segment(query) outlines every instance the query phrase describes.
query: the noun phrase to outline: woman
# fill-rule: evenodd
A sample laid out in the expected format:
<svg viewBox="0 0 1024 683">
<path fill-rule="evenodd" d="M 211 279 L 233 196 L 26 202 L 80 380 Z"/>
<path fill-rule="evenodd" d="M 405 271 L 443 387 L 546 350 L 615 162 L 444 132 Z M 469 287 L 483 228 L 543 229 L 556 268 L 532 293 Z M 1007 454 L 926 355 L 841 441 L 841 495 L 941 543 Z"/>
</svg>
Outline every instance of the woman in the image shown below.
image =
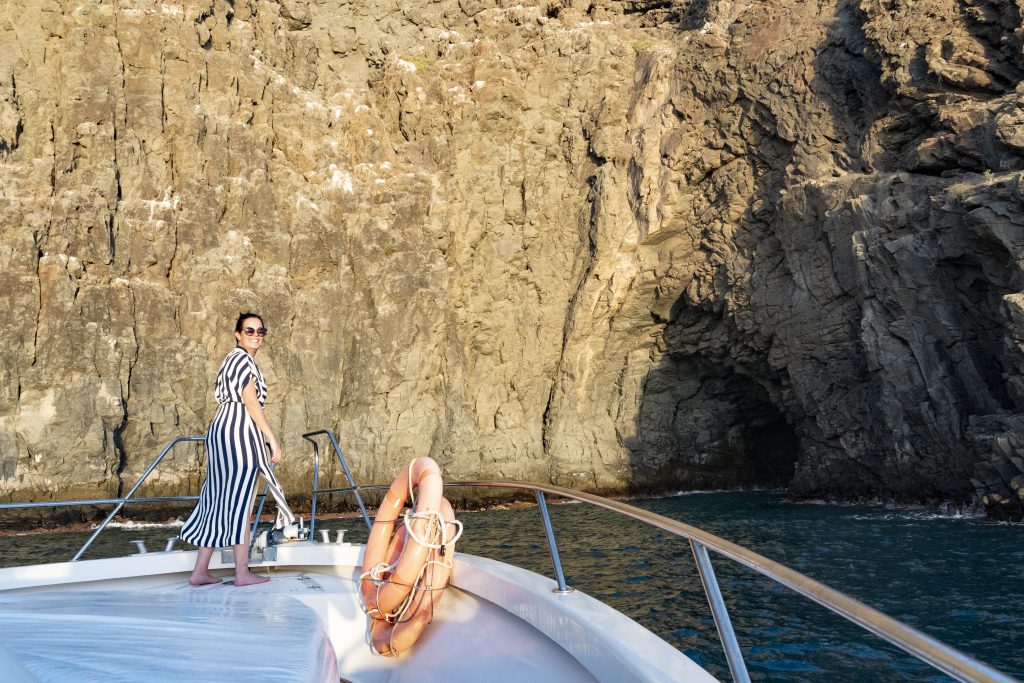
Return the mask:
<svg viewBox="0 0 1024 683">
<path fill-rule="evenodd" d="M 294 523 L 294 516 L 270 467 L 281 460 L 282 452 L 263 411 L 268 387 L 253 358 L 264 343 L 267 330 L 261 317 L 253 313 L 243 313 L 238 318 L 235 329 L 236 346 L 223 361 L 216 379 L 215 394 L 219 407 L 206 436 L 207 476 L 201 491 L 199 503 L 183 527 L 179 537 L 200 548 L 189 584 L 196 586 L 221 582 L 220 578 L 210 573 L 209 564 L 215 548 L 233 546 L 236 587 L 267 582 L 270 578 L 253 574 L 248 569 L 250 518 L 257 474 L 263 475 L 278 506 L 277 528 Z M 268 464 L 264 440 L 269 443 L 271 454 Z"/>
</svg>

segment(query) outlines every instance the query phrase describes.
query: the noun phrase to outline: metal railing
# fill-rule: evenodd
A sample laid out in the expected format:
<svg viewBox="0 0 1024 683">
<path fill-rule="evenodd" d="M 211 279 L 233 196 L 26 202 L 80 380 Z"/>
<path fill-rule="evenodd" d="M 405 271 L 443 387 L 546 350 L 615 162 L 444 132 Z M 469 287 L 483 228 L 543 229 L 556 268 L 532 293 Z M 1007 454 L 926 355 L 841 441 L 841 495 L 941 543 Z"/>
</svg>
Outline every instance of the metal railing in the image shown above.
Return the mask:
<svg viewBox="0 0 1024 683">
<path fill-rule="evenodd" d="M 750 680 L 708 552 L 712 551 L 759 573 L 815 602 L 961 682 L 1020 683 L 1013 678 L 921 632 L 799 572 L 750 550 L 690 525 L 624 503 L 599 496 L 552 485 L 500 480 L 446 482 L 447 487 L 500 488 L 533 492 L 538 504 L 555 574 L 556 592 L 565 593 L 572 591 L 566 582 L 546 502 L 546 494 L 587 503 L 628 517 L 688 540 L 690 544 L 734 682 L 745 683 Z M 362 491 L 387 491 L 388 485 L 357 486 L 336 438 L 330 430 L 319 430 L 302 435 L 312 444 L 314 451 L 314 484 L 311 491 L 312 505 L 309 539 L 315 543 L 316 496 L 331 493 L 353 493 L 368 528 L 373 526 L 362 497 Z M 72 560 L 76 562 L 126 503 L 163 502 L 197 500 L 198 496 L 131 498 L 136 491 L 174 445 L 183 442 L 203 441 L 205 437 L 180 437 L 171 441 L 123 498 L 52 502 L 0 504 L 0 510 L 83 505 L 117 504 Z M 322 435 L 328 438 L 351 486 L 319 490 L 319 447 L 313 437 Z"/>
<path fill-rule="evenodd" d="M 155 497 L 133 499 L 134 493 L 138 489 L 174 446 L 182 442 L 198 442 L 205 441 L 205 437 L 199 436 L 184 436 L 176 438 L 167 444 L 158 456 L 123 498 L 68 501 L 56 501 L 0 504 L 0 509 L 17 509 L 112 504 L 116 504 L 113 509 L 73 557 L 70 561 L 78 561 L 84 553 L 128 501 L 136 503 L 169 502 L 188 501 L 198 500 L 198 496 Z"/>
<path fill-rule="evenodd" d="M 759 573 L 817 603 L 956 679 L 965 682 L 1019 683 L 1015 679 L 843 593 L 814 580 L 787 566 L 693 526 L 617 501 L 586 493 L 549 485 L 502 481 L 458 482 L 459 486 L 487 486 L 535 491 L 588 503 L 626 516 L 686 539 L 690 542 L 727 658 L 734 681 L 750 681 L 713 572 L 707 550 L 711 550 Z"/>
<path fill-rule="evenodd" d="M 303 434 L 303 438 L 311 443 L 314 454 L 314 481 L 311 496 L 311 505 L 310 538 L 314 539 L 317 494 L 335 492 L 331 490 L 318 491 L 319 469 L 319 445 L 313 437 L 323 435 L 328 437 L 337 457 L 350 484 L 350 489 L 354 494 L 359 507 L 369 530 L 372 529 L 372 524 L 360 492 L 360 488 L 356 483 L 338 442 L 332 431 L 328 429 L 323 429 Z"/>
<path fill-rule="evenodd" d="M 709 549 L 757 572 L 817 603 L 957 680 L 983 683 L 1020 683 L 1013 678 L 845 594 L 755 552 L 697 528 L 631 505 L 599 496 L 552 485 L 499 480 L 448 482 L 445 487 L 501 488 L 533 492 L 537 500 L 548 543 L 557 585 L 554 591 L 564 593 L 572 590 L 566 583 L 546 503 L 545 494 L 584 502 L 631 518 L 685 539 L 689 541 L 733 679 L 737 683 L 749 683 L 750 678 L 708 553 Z M 388 486 L 357 486 L 334 436 L 328 429 L 311 434 L 328 434 L 352 487 L 321 490 L 314 489 L 313 493 L 337 493 L 350 491 L 355 492 L 368 527 L 372 524 L 360 497 L 360 491 L 387 490 Z"/>
<path fill-rule="evenodd" d="M 587 503 L 618 513 L 684 538 L 689 541 L 733 679 L 738 683 L 751 681 L 708 554 L 709 549 L 757 572 L 817 603 L 957 680 L 972 683 L 1021 683 L 1015 679 L 845 594 L 757 553 L 695 527 L 627 504 L 594 495 L 550 485 L 500 480 L 445 482 L 445 487 L 503 488 L 533 491 L 537 498 L 549 546 L 556 583 L 555 592 L 565 593 L 573 590 L 566 584 L 545 501 L 545 494 Z M 386 491 L 388 485 L 358 486 L 361 491 Z M 338 493 L 354 490 L 347 487 L 320 491 Z"/>
<path fill-rule="evenodd" d="M 70 561 L 79 561 L 85 552 L 127 503 L 139 504 L 177 502 L 197 502 L 200 496 L 182 496 L 134 497 L 136 491 L 161 462 L 174 446 L 183 442 L 205 442 L 205 436 L 183 436 L 170 441 L 123 498 L 91 499 L 68 501 L 50 501 L 11 503 L 0 503 L 0 510 L 9 509 L 30 509 L 63 507 L 96 506 L 114 504 L 115 506 L 103 521 L 95 528 L 93 533 L 72 557 Z M 266 487 L 263 493 L 256 496 L 261 499 L 260 508 L 261 511 L 267 495 Z M 259 516 L 257 512 L 252 529 L 254 535 Z"/>
</svg>

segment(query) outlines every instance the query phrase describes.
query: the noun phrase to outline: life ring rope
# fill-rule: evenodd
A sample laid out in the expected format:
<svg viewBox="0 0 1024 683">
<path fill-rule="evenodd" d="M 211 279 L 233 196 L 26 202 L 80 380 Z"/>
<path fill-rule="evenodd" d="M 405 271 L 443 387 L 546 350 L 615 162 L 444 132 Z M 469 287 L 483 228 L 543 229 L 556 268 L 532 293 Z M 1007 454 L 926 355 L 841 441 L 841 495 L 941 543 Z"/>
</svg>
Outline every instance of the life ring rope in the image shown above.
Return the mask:
<svg viewBox="0 0 1024 683">
<path fill-rule="evenodd" d="M 452 569 L 452 563 L 448 561 L 438 560 L 428 560 L 421 569 L 413 585 L 413 589 L 405 601 L 395 610 L 390 614 L 386 615 L 382 615 L 383 620 L 391 624 L 397 624 L 406 621 L 406 615 L 417 592 L 421 590 L 432 591 L 442 591 L 447 586 L 428 586 L 420 587 L 421 580 L 423 580 L 428 569 L 432 565 L 437 565 L 449 570 Z"/>
<path fill-rule="evenodd" d="M 446 521 L 441 513 L 432 511 L 417 513 L 410 509 L 404 514 L 404 523 L 410 539 L 423 546 L 432 550 L 439 550 L 441 558 L 445 557 L 445 547 L 454 544 L 463 534 L 463 524 L 460 520 Z M 400 605 L 390 612 L 384 613 L 377 608 L 367 609 L 365 603 L 362 608 L 368 617 L 393 623 L 400 623 L 413 599 L 428 568 L 432 565 L 439 565 L 449 570 L 454 567 L 449 559 L 429 559 L 421 568 L 412 584 L 400 584 L 387 576 L 391 574 L 397 566 L 397 562 L 391 564 L 380 562 L 361 574 L 359 580 L 369 579 L 374 583 L 378 594 L 381 588 L 388 583 L 403 585 L 412 589 Z M 428 527 L 428 534 L 433 535 L 432 531 L 436 528 L 440 528 L 440 543 L 431 543 L 428 538 L 419 536 L 415 531 L 412 522 L 416 519 L 428 519 L 431 523 Z M 423 586 L 422 590 L 439 591 L 446 587 Z M 449 539 L 448 525 L 456 526 L 456 533 Z"/>
<path fill-rule="evenodd" d="M 394 655 L 411 647 L 433 617 L 434 609 L 441 593 L 449 584 L 454 565 L 455 544 L 464 531 L 463 524 L 457 520 L 450 502 L 443 495 L 443 483 L 439 466 L 431 458 L 424 456 L 411 461 L 392 483 L 380 505 L 370 530 L 358 583 L 362 609 L 370 619 L 369 638 L 372 649 L 381 654 Z M 409 499 L 413 506 L 406 510 L 401 524 L 396 524 Z"/>
<path fill-rule="evenodd" d="M 425 547 L 432 549 L 441 549 L 448 545 L 455 543 L 461 537 L 463 530 L 462 521 L 456 520 L 447 523 L 440 511 L 415 512 L 412 508 L 405 512 L 404 523 L 410 538 Z M 416 519 L 430 519 L 435 523 L 427 528 L 432 528 L 435 524 L 441 528 L 441 541 L 437 544 L 430 543 L 428 539 L 420 537 L 415 531 L 412 522 Z M 447 529 L 448 523 L 457 527 L 457 531 L 453 537 L 449 539 Z"/>
</svg>

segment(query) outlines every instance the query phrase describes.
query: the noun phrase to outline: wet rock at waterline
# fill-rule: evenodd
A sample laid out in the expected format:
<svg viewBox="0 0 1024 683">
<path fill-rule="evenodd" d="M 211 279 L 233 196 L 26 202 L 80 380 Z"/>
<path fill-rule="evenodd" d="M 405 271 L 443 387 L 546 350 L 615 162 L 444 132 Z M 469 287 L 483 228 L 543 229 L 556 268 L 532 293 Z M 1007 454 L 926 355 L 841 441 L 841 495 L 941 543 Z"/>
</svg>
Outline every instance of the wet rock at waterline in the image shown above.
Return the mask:
<svg viewBox="0 0 1024 683">
<path fill-rule="evenodd" d="M 311 0 L 12 2 L 1 19 L 0 116 L 0 327 L 0 489 L 10 499 L 110 496 L 132 483 L 162 445 L 177 435 L 202 433 L 213 412 L 211 376 L 231 344 L 229 324 L 241 309 L 262 310 L 272 333 L 259 361 L 271 387 L 270 418 L 284 440 L 283 484 L 300 491 L 312 468 L 302 430 L 329 426 L 337 432 L 361 480 L 385 481 L 412 455 L 432 454 L 451 478 L 519 477 L 602 491 L 782 483 L 803 496 L 968 500 L 979 494 L 1001 514 L 1020 515 L 1024 465 L 1021 252 L 1024 239 L 1021 9 L 995 1 L 840 2 L 612 2 L 608 0 L 324 3 Z M 201 477 L 200 452 L 192 446 L 173 453 L 144 491 L 152 495 L 194 491 Z"/>
</svg>

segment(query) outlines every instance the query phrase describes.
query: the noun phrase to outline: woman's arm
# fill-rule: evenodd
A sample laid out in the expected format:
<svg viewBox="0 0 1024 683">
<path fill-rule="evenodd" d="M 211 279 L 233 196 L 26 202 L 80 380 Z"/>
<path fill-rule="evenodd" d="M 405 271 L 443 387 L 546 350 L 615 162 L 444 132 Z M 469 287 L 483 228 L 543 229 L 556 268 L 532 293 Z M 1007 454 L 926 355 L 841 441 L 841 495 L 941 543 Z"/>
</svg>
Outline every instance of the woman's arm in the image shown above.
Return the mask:
<svg viewBox="0 0 1024 683">
<path fill-rule="evenodd" d="M 266 418 L 263 408 L 259 402 L 254 382 L 252 378 L 242 391 L 242 400 L 247 412 L 269 443 L 271 450 L 270 462 L 274 464 L 280 461 L 282 456 L 281 450 Z"/>
</svg>

